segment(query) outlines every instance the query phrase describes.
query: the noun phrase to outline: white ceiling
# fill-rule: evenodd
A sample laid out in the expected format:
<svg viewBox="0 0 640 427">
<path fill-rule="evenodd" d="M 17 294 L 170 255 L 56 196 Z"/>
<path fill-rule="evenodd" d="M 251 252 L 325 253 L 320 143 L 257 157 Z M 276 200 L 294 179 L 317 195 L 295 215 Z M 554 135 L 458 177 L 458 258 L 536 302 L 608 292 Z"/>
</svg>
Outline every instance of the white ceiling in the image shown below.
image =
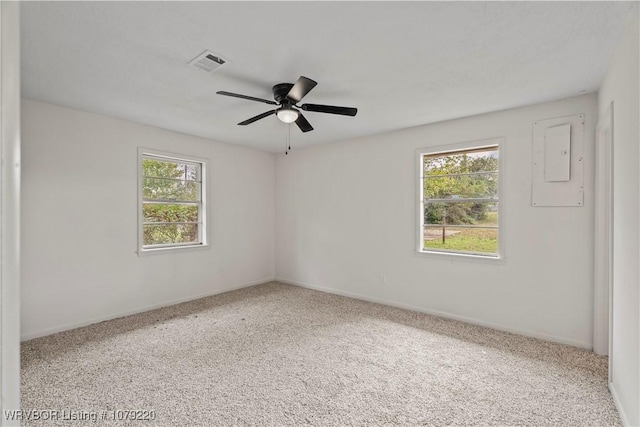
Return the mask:
<svg viewBox="0 0 640 427">
<path fill-rule="evenodd" d="M 216 95 L 218 89 L 271 99 L 272 84 L 295 81 L 302 74 L 320 83 L 303 102 L 359 107 L 357 118 L 308 112 L 304 114 L 316 130 L 305 134 L 292 126 L 292 146 L 308 146 L 577 95 L 597 91 L 632 4 L 619 2 L 259 2 L 28 2 L 22 4 L 22 88 L 24 97 L 121 118 L 229 143 L 275 152 L 283 151 L 286 126 L 272 116 L 245 127 L 235 124 L 270 109 L 269 105 Z M 186 64 L 207 48 L 230 61 L 215 73 L 207 73 Z"/>
</svg>

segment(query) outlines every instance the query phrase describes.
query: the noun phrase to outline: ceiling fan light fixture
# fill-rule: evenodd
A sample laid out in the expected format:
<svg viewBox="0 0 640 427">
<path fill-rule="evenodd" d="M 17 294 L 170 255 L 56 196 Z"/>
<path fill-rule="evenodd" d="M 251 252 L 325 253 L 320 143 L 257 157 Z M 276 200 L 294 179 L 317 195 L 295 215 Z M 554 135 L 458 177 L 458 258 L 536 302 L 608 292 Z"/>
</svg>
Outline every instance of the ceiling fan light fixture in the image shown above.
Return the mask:
<svg viewBox="0 0 640 427">
<path fill-rule="evenodd" d="M 287 124 L 295 122 L 298 119 L 299 113 L 298 111 L 290 107 L 283 107 L 277 110 L 277 115 L 278 119 Z"/>
</svg>

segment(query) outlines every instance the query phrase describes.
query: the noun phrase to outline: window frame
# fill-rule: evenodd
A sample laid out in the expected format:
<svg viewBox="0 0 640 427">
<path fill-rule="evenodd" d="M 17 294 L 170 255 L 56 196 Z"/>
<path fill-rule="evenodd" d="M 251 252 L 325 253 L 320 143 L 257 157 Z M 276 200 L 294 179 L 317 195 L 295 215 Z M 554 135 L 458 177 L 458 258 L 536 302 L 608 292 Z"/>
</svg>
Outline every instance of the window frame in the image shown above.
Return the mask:
<svg viewBox="0 0 640 427">
<path fill-rule="evenodd" d="M 197 250 L 209 247 L 209 215 L 208 202 L 210 198 L 208 196 L 208 159 L 190 155 L 169 152 L 142 147 L 138 147 L 137 164 L 137 197 L 138 246 L 137 251 L 138 255 L 167 253 L 177 251 L 182 251 Z M 181 162 L 200 165 L 200 205 L 198 222 L 202 225 L 198 227 L 198 234 L 199 238 L 197 243 L 176 243 L 147 246 L 144 245 L 144 215 L 143 211 L 144 191 L 144 179 L 143 160 L 150 157 L 162 160 Z"/>
<path fill-rule="evenodd" d="M 503 200 L 503 184 L 505 180 L 504 165 L 504 137 L 499 137 L 420 148 L 416 150 L 416 173 L 414 177 L 416 184 L 416 225 L 414 230 L 415 240 L 415 251 L 417 255 L 450 259 L 497 262 L 504 262 L 505 258 L 504 217 Z M 466 251 L 431 249 L 424 247 L 424 181 L 422 177 L 423 169 L 423 156 L 428 155 L 445 155 L 463 151 L 475 150 L 497 146 L 498 154 L 498 193 L 497 197 L 498 205 L 498 251 L 496 255 L 491 254 Z"/>
</svg>

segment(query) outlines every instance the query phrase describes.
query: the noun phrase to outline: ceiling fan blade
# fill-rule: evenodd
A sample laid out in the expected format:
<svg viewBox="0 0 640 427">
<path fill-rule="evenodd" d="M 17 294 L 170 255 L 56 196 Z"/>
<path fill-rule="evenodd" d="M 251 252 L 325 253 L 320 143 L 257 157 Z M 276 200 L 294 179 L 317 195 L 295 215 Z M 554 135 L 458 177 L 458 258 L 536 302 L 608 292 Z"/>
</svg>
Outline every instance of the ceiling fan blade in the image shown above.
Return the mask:
<svg viewBox="0 0 640 427">
<path fill-rule="evenodd" d="M 333 114 L 351 116 L 356 116 L 357 112 L 357 108 L 346 107 L 332 106 L 328 105 L 308 104 L 303 104 L 300 108 L 306 111 L 326 113 Z"/>
<path fill-rule="evenodd" d="M 242 126 L 250 124 L 258 120 L 262 119 L 271 115 L 275 114 L 276 113 L 275 109 L 270 111 L 266 112 L 251 118 L 237 124 Z"/>
<path fill-rule="evenodd" d="M 249 96 L 234 93 L 223 91 L 218 91 L 217 94 L 222 95 L 233 97 L 250 100 L 260 102 L 266 103 L 272 105 L 279 105 L 276 102 L 260 98 Z"/>
<path fill-rule="evenodd" d="M 311 125 L 302 114 L 299 114 L 297 119 L 295 122 L 302 132 L 308 132 L 313 130 L 313 128 Z"/>
<path fill-rule="evenodd" d="M 317 85 L 318 83 L 304 76 L 300 76 L 300 77 L 293 86 L 287 94 L 286 98 L 295 103 L 297 103 Z"/>
</svg>

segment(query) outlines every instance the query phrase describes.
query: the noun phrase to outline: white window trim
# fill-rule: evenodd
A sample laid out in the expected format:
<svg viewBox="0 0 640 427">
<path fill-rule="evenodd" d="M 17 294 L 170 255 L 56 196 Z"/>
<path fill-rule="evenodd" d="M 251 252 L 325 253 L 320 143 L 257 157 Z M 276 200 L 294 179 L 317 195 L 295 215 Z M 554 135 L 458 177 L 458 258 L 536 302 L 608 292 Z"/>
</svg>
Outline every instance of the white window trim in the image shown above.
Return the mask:
<svg viewBox="0 0 640 427">
<path fill-rule="evenodd" d="M 505 180 L 504 151 L 505 146 L 503 137 L 496 137 L 487 139 L 421 148 L 416 150 L 416 173 L 414 177 L 416 188 L 415 196 L 416 204 L 416 224 L 414 229 L 415 241 L 415 255 L 451 260 L 475 261 L 497 263 L 505 263 L 505 241 L 504 234 L 505 226 L 503 194 L 503 184 Z M 499 169 L 498 174 L 498 254 L 494 255 L 467 253 L 460 251 L 428 250 L 423 249 L 424 214 L 422 210 L 423 184 L 421 179 L 422 173 L 422 160 L 424 154 L 444 154 L 451 152 L 487 147 L 497 146 L 499 153 L 498 165 Z"/>
<path fill-rule="evenodd" d="M 209 195 L 208 164 L 208 159 L 194 156 L 163 151 L 142 147 L 138 147 L 137 166 L 138 173 L 137 190 L 137 204 L 138 234 L 138 247 L 137 252 L 139 256 L 144 255 L 170 253 L 178 251 L 182 252 L 205 249 L 209 248 L 209 229 L 210 219 L 208 203 L 210 199 Z M 144 219 L 142 207 L 143 203 L 143 158 L 145 155 L 168 159 L 201 164 L 201 218 L 202 226 L 199 231 L 201 239 L 201 243 L 191 244 L 173 244 L 162 247 L 144 248 L 144 242 L 143 225 Z"/>
</svg>

